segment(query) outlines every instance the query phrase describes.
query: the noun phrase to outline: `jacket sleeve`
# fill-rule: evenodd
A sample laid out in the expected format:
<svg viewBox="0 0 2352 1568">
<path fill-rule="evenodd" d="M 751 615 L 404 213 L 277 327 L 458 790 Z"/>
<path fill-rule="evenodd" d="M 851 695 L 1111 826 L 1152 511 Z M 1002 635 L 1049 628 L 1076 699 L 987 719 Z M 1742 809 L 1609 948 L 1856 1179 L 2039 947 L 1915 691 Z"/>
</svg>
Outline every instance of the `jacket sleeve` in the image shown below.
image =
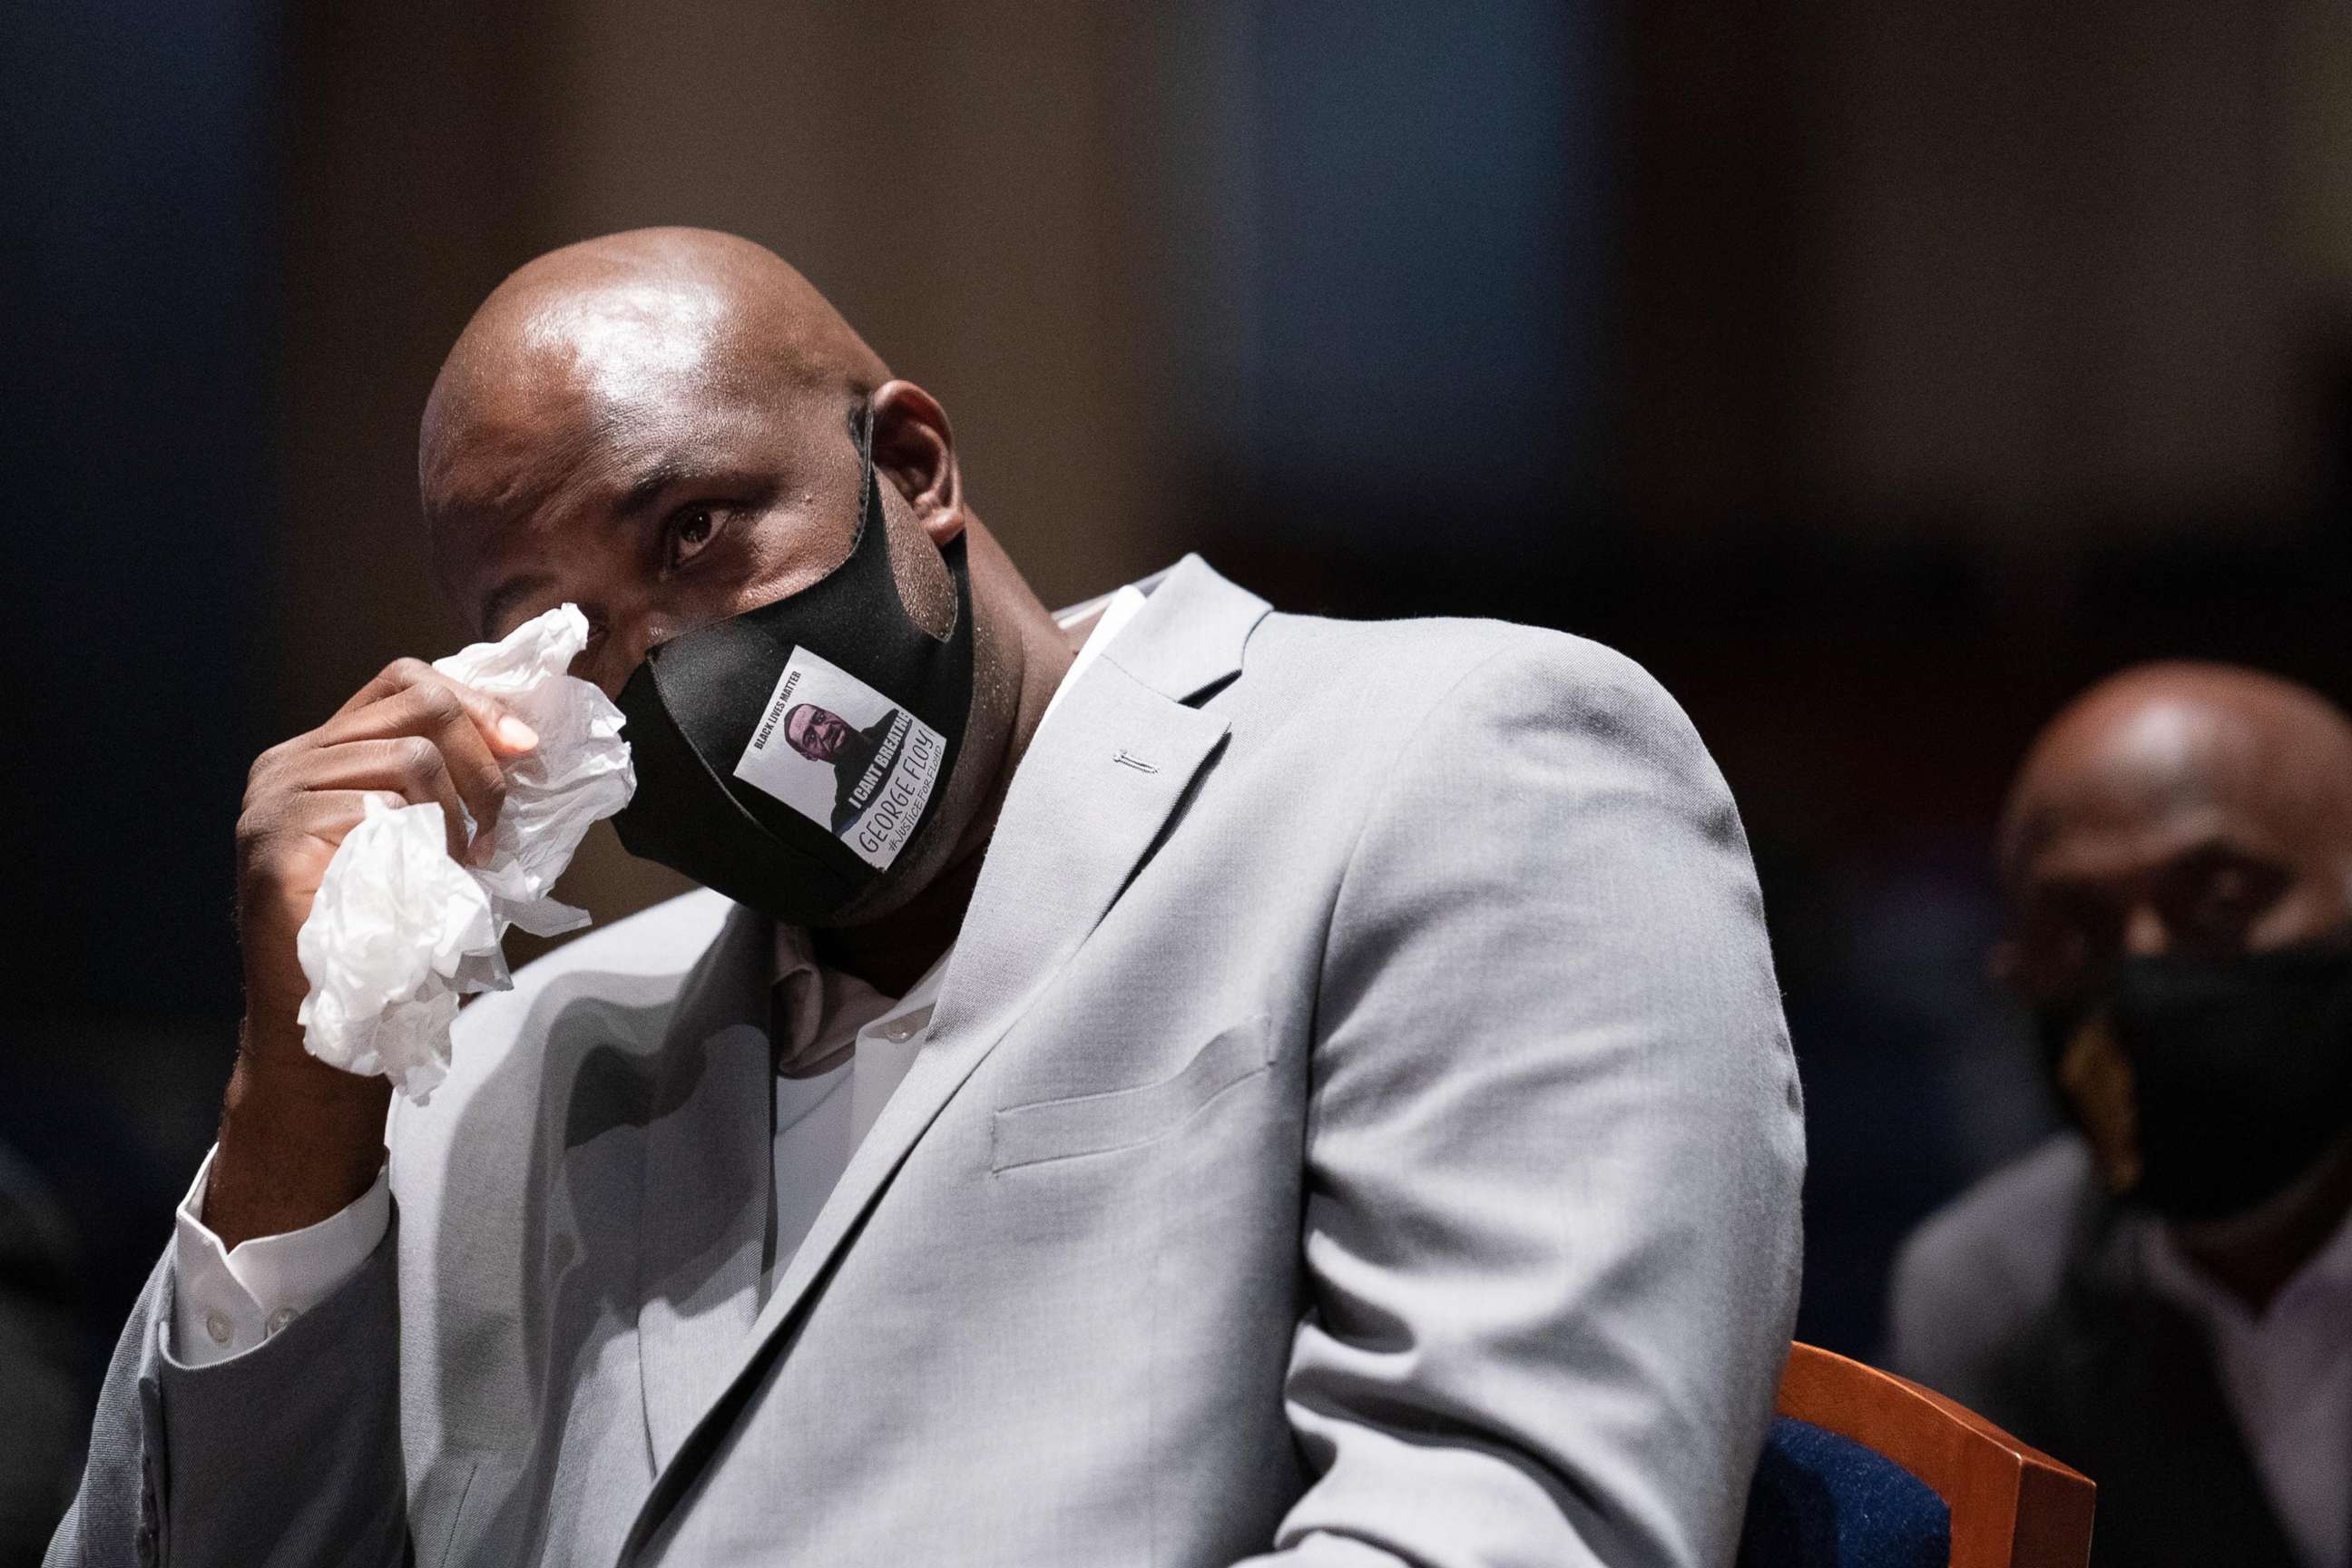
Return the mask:
<svg viewBox="0 0 2352 1568">
<path fill-rule="evenodd" d="M 1321 982 L 1307 1134 L 1304 1249 L 1309 1293 L 1286 1376 L 1286 1410 L 1314 1480 L 1284 1521 L 1265 1565 L 1719 1564 L 1729 1563 L 1793 1321 L 1801 1255 L 1801 1108 L 1750 859 L 1731 797 L 1695 732 L 1664 692 L 1630 661 L 1579 640 L 1530 632 L 1463 677 L 1418 726 L 1370 814 L 1337 897 Z"/>
<path fill-rule="evenodd" d="M 101 1390 L 81 1484 L 45 1557 L 45 1568 L 254 1568 L 334 1563 L 389 1568 L 407 1558 L 404 1486 L 397 1415 L 396 1218 L 360 1269 L 331 1294 L 256 1349 L 199 1368 L 173 1358 L 167 1329 L 173 1317 L 174 1274 L 169 1251 L 150 1278 L 120 1339 Z"/>
</svg>

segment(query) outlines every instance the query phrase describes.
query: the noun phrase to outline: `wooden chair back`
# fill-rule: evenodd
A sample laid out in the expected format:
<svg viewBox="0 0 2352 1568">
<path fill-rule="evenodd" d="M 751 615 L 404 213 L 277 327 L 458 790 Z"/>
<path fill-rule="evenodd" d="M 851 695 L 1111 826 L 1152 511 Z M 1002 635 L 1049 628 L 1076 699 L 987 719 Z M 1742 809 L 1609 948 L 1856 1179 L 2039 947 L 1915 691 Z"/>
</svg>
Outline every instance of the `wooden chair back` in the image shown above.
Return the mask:
<svg viewBox="0 0 2352 1568">
<path fill-rule="evenodd" d="M 1900 1465 L 1943 1499 L 1951 1512 L 1950 1568 L 2085 1568 L 2089 1558 L 2095 1488 L 2090 1479 L 2016 1438 L 1958 1404 L 1906 1379 L 1811 1345 L 1795 1342 L 1783 1373 L 1777 1413 L 1834 1432 Z"/>
</svg>

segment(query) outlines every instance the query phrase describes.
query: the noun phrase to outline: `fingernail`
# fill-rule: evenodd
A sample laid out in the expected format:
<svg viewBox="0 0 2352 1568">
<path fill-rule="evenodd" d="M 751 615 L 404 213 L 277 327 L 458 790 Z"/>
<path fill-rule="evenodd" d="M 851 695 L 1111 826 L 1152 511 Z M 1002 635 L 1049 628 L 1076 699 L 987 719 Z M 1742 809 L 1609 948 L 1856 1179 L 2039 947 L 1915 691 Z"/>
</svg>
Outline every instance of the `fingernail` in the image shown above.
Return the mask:
<svg viewBox="0 0 2352 1568">
<path fill-rule="evenodd" d="M 498 734 L 502 741 L 519 750 L 532 749 L 538 744 L 538 738 L 534 731 L 520 718 L 509 715 L 501 718 L 496 727 Z"/>
</svg>

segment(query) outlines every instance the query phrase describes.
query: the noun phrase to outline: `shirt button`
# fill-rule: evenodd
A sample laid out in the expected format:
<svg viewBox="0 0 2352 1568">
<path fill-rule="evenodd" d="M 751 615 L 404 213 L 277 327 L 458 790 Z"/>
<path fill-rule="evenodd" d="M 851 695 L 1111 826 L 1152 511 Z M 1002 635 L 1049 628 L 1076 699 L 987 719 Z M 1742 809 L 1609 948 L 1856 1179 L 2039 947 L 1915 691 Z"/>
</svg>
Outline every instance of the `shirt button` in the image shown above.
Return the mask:
<svg viewBox="0 0 2352 1568">
<path fill-rule="evenodd" d="M 300 1314 L 292 1307 L 281 1307 L 271 1313 L 266 1322 L 265 1329 L 266 1335 L 273 1336 L 285 1328 Z"/>
<path fill-rule="evenodd" d="M 883 1037 L 893 1043 L 903 1043 L 922 1032 L 930 1021 L 934 1009 L 926 1005 L 885 1023 L 882 1030 Z"/>
<path fill-rule="evenodd" d="M 217 1309 L 208 1312 L 205 1321 L 207 1334 L 215 1344 L 225 1346 L 230 1343 L 234 1335 L 234 1328 L 228 1317 Z"/>
</svg>

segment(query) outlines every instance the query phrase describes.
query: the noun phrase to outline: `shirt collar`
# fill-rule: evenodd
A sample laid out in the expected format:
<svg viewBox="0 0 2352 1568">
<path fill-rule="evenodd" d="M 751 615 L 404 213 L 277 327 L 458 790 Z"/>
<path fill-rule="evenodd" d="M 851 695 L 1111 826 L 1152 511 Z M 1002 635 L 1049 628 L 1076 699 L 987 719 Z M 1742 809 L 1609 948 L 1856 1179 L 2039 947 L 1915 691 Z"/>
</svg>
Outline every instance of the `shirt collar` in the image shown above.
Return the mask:
<svg viewBox="0 0 2352 1568">
<path fill-rule="evenodd" d="M 1039 723 L 1041 731 L 1066 694 L 1147 604 L 1147 595 L 1132 584 L 1120 587 L 1105 601 L 1099 601 L 1100 614 L 1050 699 Z M 1056 616 L 1057 624 L 1066 629 L 1081 621 L 1095 607 L 1091 604 Z"/>
<path fill-rule="evenodd" d="M 2332 1289 L 2352 1289 L 2352 1212 L 2348 1212 L 2331 1237 L 2297 1274 L 2289 1286 L 2306 1278 L 2325 1281 Z"/>
<path fill-rule="evenodd" d="M 775 1050 L 778 1070 L 783 1070 L 806 1058 L 822 1033 L 824 1011 L 821 972 L 805 930 L 779 921 L 774 926 L 774 1016 L 779 1035 Z"/>
<path fill-rule="evenodd" d="M 2186 1256 L 2162 1224 L 2151 1223 L 2146 1226 L 2142 1254 L 2149 1286 L 2163 1297 L 2213 1323 L 2252 1325 L 2260 1321 L 2239 1297 L 2212 1280 Z M 2283 1285 L 2271 1300 L 2272 1308 L 2316 1288 L 2331 1294 L 2352 1293 L 2352 1212 L 2347 1212 L 2327 1241 Z"/>
</svg>

